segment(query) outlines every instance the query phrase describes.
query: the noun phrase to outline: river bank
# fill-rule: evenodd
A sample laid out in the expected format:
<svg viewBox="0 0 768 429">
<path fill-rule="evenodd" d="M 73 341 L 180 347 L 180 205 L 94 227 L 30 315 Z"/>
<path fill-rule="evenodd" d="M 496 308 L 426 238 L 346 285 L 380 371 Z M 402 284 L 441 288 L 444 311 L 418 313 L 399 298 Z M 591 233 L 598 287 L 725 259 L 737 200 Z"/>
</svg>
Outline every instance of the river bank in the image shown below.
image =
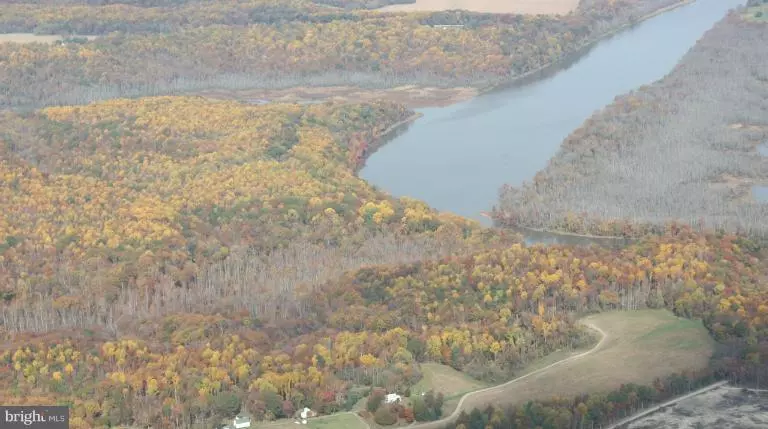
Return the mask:
<svg viewBox="0 0 768 429">
<path fill-rule="evenodd" d="M 398 132 L 402 132 L 406 130 L 408 126 L 424 115 L 420 112 L 416 112 L 407 118 L 392 125 L 379 133 L 375 133 L 367 143 L 367 148 L 363 154 L 361 160 L 356 167 L 355 173 L 358 173 L 365 165 L 365 161 L 380 148 L 387 143 L 388 140 L 394 137 Z"/>
<path fill-rule="evenodd" d="M 478 95 L 488 94 L 495 91 L 499 91 L 518 84 L 527 79 L 542 74 L 550 69 L 557 68 L 564 62 L 577 58 L 584 55 L 599 42 L 616 35 L 641 23 L 666 12 L 694 3 L 697 0 L 682 0 L 674 4 L 654 11 L 639 18 L 635 21 L 626 24 L 611 30 L 596 37 L 584 42 L 573 51 L 565 53 L 560 57 L 540 67 L 516 76 L 506 82 L 485 87 L 478 90 Z"/>
<path fill-rule="evenodd" d="M 518 76 L 516 83 L 505 87 L 486 88 L 481 97 L 446 107 L 420 109 L 424 116 L 390 140 L 368 159 L 360 174 L 363 179 L 396 196 L 407 196 L 424 201 L 437 210 L 451 212 L 491 226 L 492 222 L 480 213 L 490 211 L 499 201 L 498 190 L 505 184 L 516 187 L 533 180 L 563 148 L 563 142 L 593 115 L 612 103 L 616 97 L 663 78 L 695 44 L 697 40 L 731 9 L 743 5 L 741 0 L 699 0 L 675 3 L 664 13 L 657 11 L 629 29 L 592 45 L 578 58 L 568 57 L 544 71 Z M 566 242 L 572 240 L 606 240 L 601 238 L 558 235 L 557 240 L 540 237 L 547 232 L 526 232 L 533 242 Z M 610 236 L 622 236 L 621 231 L 606 225 Z M 581 235 L 604 236 L 588 230 L 570 232 Z M 524 226 L 546 231 L 551 225 L 529 225 Z M 624 240 L 613 238 L 614 245 Z"/>
<path fill-rule="evenodd" d="M 724 18 L 702 37 L 667 76 L 656 82 L 616 98 L 614 102 L 594 115 L 564 141 L 563 146 L 544 170 L 537 174 L 535 181 L 519 188 L 505 187 L 494 219 L 502 223 L 539 229 L 574 228 L 573 232 L 599 235 L 621 230 L 633 236 L 644 234 L 650 229 L 663 230 L 666 223 L 676 221 L 696 229 L 704 228 L 765 238 L 768 231 L 763 221 L 768 213 L 768 206 L 749 197 L 748 188 L 768 183 L 768 162 L 757 154 L 756 146 L 764 139 L 768 125 L 764 114 L 766 107 L 765 71 L 762 66 L 768 59 L 763 47 L 768 43 L 768 27 L 747 22 L 736 12 Z M 613 225 L 607 225 L 606 219 L 614 220 Z"/>
<path fill-rule="evenodd" d="M 414 109 L 445 107 L 467 101 L 478 96 L 501 90 L 518 85 L 549 70 L 561 67 L 564 62 L 573 61 L 586 54 L 596 44 L 653 17 L 692 3 L 697 0 L 682 0 L 674 4 L 658 9 L 633 21 L 610 30 L 586 41 L 552 61 L 541 66 L 492 85 L 474 87 L 470 86 L 440 87 L 417 85 L 403 85 L 392 88 L 372 89 L 350 86 L 299 86 L 290 88 L 270 89 L 209 89 L 191 92 L 192 94 L 217 99 L 227 99 L 258 103 L 280 102 L 301 104 L 334 101 L 353 103 L 359 103 L 376 100 L 382 100 L 400 103 Z"/>
</svg>

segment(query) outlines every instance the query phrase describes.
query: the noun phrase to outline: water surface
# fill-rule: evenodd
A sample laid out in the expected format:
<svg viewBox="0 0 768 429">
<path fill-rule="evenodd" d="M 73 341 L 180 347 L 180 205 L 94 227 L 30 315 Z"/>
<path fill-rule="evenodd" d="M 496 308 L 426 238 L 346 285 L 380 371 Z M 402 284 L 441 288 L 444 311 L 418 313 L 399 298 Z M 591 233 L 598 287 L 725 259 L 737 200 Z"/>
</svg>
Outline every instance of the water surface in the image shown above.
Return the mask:
<svg viewBox="0 0 768 429">
<path fill-rule="evenodd" d="M 768 203 L 768 186 L 754 186 L 752 189 L 752 195 L 756 201 L 764 203 Z"/>
<path fill-rule="evenodd" d="M 728 10 L 744 4 L 743 0 L 699 0 L 694 3 L 657 16 L 598 44 L 575 62 L 535 82 L 492 93 L 448 107 L 420 109 L 424 116 L 371 156 L 360 173 L 361 177 L 395 196 L 408 196 L 420 199 L 439 210 L 451 212 L 491 224 L 480 212 L 490 210 L 497 201 L 499 188 L 506 183 L 517 186 L 531 179 L 557 151 L 562 141 L 597 110 L 611 103 L 614 98 L 665 76 L 706 31 L 726 15 Z"/>
</svg>

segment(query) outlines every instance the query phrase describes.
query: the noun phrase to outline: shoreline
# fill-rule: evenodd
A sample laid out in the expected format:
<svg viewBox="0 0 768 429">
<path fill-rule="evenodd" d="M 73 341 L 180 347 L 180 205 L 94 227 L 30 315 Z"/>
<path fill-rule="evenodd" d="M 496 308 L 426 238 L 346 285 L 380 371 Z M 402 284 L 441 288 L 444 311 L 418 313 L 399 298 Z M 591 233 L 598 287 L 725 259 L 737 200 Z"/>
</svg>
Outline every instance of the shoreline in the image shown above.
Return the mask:
<svg viewBox="0 0 768 429">
<path fill-rule="evenodd" d="M 415 112 L 413 114 L 406 118 L 391 125 L 382 131 L 373 135 L 371 141 L 368 142 L 368 150 L 358 164 L 354 170 L 355 174 L 359 179 L 359 172 L 364 168 L 369 157 L 386 144 L 393 133 L 404 127 L 408 126 L 424 115 L 423 113 Z"/>
<path fill-rule="evenodd" d="M 420 118 L 424 116 L 424 113 L 416 112 L 407 118 L 396 123 L 388 127 L 382 131 L 378 133 L 373 135 L 373 139 L 384 139 L 393 132 L 400 127 L 404 125 L 409 124 Z"/>
<path fill-rule="evenodd" d="M 625 237 L 621 236 L 602 236 L 587 234 L 582 234 L 543 229 L 521 226 L 510 226 L 509 228 L 517 229 L 551 235 L 581 238 L 601 240 L 610 240 L 614 241 L 627 240 L 636 240 L 636 238 Z M 492 218 L 493 221 L 497 220 Z"/>
<path fill-rule="evenodd" d="M 588 234 L 583 234 L 560 231 L 536 228 L 519 225 L 510 225 L 505 227 L 511 229 L 517 229 L 526 231 L 535 232 L 551 235 L 593 239 L 618 240 L 636 240 L 637 238 L 618 236 L 604 236 Z M 493 217 L 493 215 L 487 212 L 482 212 L 481 215 L 497 223 L 497 219 Z M 504 225 L 499 226 L 504 227 Z"/>
<path fill-rule="evenodd" d="M 618 33 L 642 22 L 669 11 L 694 3 L 697 0 L 682 0 L 671 5 L 656 10 L 639 18 L 635 21 L 623 25 L 585 42 L 573 51 L 562 55 L 556 60 L 512 78 L 504 83 L 496 84 L 477 89 L 477 93 L 468 99 L 459 99 L 442 106 L 434 107 L 445 107 L 473 99 L 479 96 L 514 85 L 524 79 L 557 66 L 570 57 L 575 56 L 599 42 Z M 416 111 L 415 114 L 389 127 L 374 137 L 369 144 L 369 151 L 355 168 L 355 173 L 359 178 L 359 173 L 365 166 L 368 159 L 379 149 L 385 145 L 394 132 L 404 126 L 412 123 L 424 115 Z M 520 226 L 509 226 L 520 230 L 556 236 L 609 241 L 615 242 L 625 240 L 636 240 L 638 239 L 620 236 L 601 236 L 564 232 Z M 497 221 L 492 215 L 486 212 L 481 212 L 481 215 L 491 220 L 492 224 L 489 228 L 498 228 Z"/>
<path fill-rule="evenodd" d="M 211 88 L 189 92 L 188 95 L 196 95 L 208 98 L 235 100 L 250 102 L 254 99 L 269 103 L 306 103 L 339 102 L 357 103 L 383 99 L 403 104 L 412 109 L 439 107 L 446 107 L 474 99 L 478 96 L 513 86 L 525 79 L 557 67 L 570 58 L 574 58 L 601 41 L 642 22 L 669 11 L 694 3 L 697 0 L 681 0 L 673 4 L 654 11 L 583 42 L 574 49 L 539 67 L 486 86 L 479 85 L 438 87 L 421 86 L 413 84 L 407 84 L 381 89 L 373 89 L 351 86 L 300 86 L 278 89 L 254 88 L 235 90 L 227 90 L 219 88 Z"/>
<path fill-rule="evenodd" d="M 694 3 L 697 0 L 682 0 L 676 3 L 656 10 L 637 19 L 636 21 L 625 24 L 618 27 L 584 42 L 572 51 L 565 53 L 558 58 L 537 68 L 533 69 L 511 78 L 505 82 L 480 88 L 477 95 L 483 95 L 494 91 L 503 89 L 520 81 L 521 80 L 555 67 L 562 62 L 603 40 L 642 22 L 669 11 Z"/>
</svg>

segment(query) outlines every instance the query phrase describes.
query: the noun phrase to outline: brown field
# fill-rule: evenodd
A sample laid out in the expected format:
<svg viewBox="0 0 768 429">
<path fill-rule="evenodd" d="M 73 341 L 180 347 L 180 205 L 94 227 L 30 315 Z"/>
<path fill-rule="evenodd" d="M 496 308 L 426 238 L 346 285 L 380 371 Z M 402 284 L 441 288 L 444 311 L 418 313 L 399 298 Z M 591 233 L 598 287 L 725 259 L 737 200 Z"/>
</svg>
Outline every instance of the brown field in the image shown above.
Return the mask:
<svg viewBox="0 0 768 429">
<path fill-rule="evenodd" d="M 579 4 L 579 0 L 417 0 L 412 4 L 389 5 L 378 10 L 390 12 L 413 11 L 438 11 L 460 9 L 485 13 L 516 14 L 566 14 L 576 9 Z"/>
<path fill-rule="evenodd" d="M 555 396 L 570 397 L 583 393 L 608 391 L 630 382 L 645 384 L 652 383 L 655 378 L 688 369 L 706 368 L 713 349 L 713 340 L 700 322 L 679 318 L 665 310 L 639 310 L 641 311 L 603 313 L 582 319 L 584 323 L 602 332 L 605 336 L 596 347 L 585 353 L 577 354 L 568 361 L 543 367 L 538 363 L 534 372 L 527 371 L 528 375 L 488 390 L 468 395 L 461 402 L 460 409 L 467 410 L 477 407 L 483 408 L 489 404 L 500 406 L 519 404 L 532 399 L 546 400 Z M 442 427 L 446 422 L 417 425 L 420 429 Z"/>
<path fill-rule="evenodd" d="M 441 107 L 467 100 L 477 95 L 477 89 L 464 87 L 450 88 L 432 88 L 412 86 L 403 86 L 398 88 L 376 90 L 347 87 L 301 87 L 277 90 L 212 90 L 196 92 L 197 95 L 218 99 L 231 99 L 259 103 L 271 102 L 292 103 L 308 103 L 330 101 L 339 101 L 353 103 L 361 103 L 382 100 L 405 104 L 410 108 Z"/>
</svg>

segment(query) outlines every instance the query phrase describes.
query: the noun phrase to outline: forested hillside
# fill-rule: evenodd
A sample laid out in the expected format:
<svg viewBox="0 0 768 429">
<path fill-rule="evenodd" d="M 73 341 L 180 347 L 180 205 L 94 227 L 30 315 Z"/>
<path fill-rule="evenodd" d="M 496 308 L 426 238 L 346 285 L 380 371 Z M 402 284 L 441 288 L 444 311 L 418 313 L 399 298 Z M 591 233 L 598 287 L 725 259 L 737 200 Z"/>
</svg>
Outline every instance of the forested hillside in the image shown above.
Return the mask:
<svg viewBox="0 0 768 429">
<path fill-rule="evenodd" d="M 277 2 L 267 0 L 213 2 L 187 2 L 180 5 L 150 8 L 135 4 L 86 5 L 81 2 L 35 4 L 19 3 L 4 6 L 0 21 L 0 31 L 105 35 L 93 41 L 78 40 L 61 45 L 0 43 L 0 107 L 32 107 L 56 104 L 75 104 L 122 96 L 153 95 L 213 88 L 237 89 L 343 85 L 366 87 L 392 87 L 405 84 L 420 84 L 433 86 L 492 85 L 536 69 L 582 47 L 584 43 L 633 20 L 637 15 L 674 2 L 629 0 L 590 3 L 572 15 L 561 17 L 481 14 L 462 12 L 441 12 L 433 14 L 388 14 L 365 11 L 346 11 L 297 0 Z M 466 27 L 448 31 L 430 25 L 458 22 Z"/>
<path fill-rule="evenodd" d="M 752 10 L 745 20 L 735 11 L 706 34 L 669 75 L 657 82 L 619 98 L 571 134 L 546 169 L 537 174 L 534 181 L 518 189 L 508 187 L 503 191 L 495 216 L 501 223 L 584 234 L 637 236 L 662 230 L 668 220 L 677 220 L 699 228 L 711 228 L 766 237 L 768 206 L 751 198 L 751 186 L 768 183 L 768 161 L 757 153 L 757 146 L 768 138 L 768 49 L 768 25 L 753 18 L 757 11 Z"/>
<path fill-rule="evenodd" d="M 4 395 L 19 403 L 72 403 L 74 428 L 117 424 L 152 425 L 212 424 L 242 405 L 261 420 L 284 416 L 305 405 L 326 413 L 351 407 L 358 387 L 374 384 L 402 392 L 418 380 L 418 362 L 439 361 L 484 379 L 503 380 L 531 359 L 589 341 L 572 315 L 589 310 L 669 306 L 682 316 L 703 317 L 717 339 L 732 341 L 735 353 L 752 353 L 766 335 L 765 252 L 736 237 L 700 237 L 680 230 L 621 251 L 595 248 L 526 248 L 460 218 L 436 213 L 411 199 L 394 200 L 374 191 L 353 174 L 372 137 L 411 114 L 398 105 L 250 105 L 193 98 L 163 97 L 133 100 L 116 100 L 87 106 L 50 108 L 29 114 L 5 113 L 3 120 L 3 217 L 2 278 L 5 285 L 2 324 L 6 345 L 0 356 L 7 366 L 0 374 Z M 747 377 L 758 368 L 738 359 L 735 368 Z M 495 244 L 502 247 L 462 257 Z"/>
<path fill-rule="evenodd" d="M 80 326 L 98 319 L 112 325 L 118 317 L 108 307 L 119 295 L 140 289 L 148 293 L 163 285 L 185 287 L 211 263 L 221 260 L 240 248 L 277 258 L 274 249 L 302 249 L 319 244 L 329 248 L 300 263 L 310 271 L 286 275 L 282 287 L 332 268 L 312 265 L 332 257 L 337 247 L 345 253 L 364 245 L 375 262 L 393 262 L 425 254 L 458 251 L 454 244 L 481 232 L 475 223 L 445 214 L 437 214 L 418 201 L 389 199 L 355 176 L 355 169 L 376 135 L 413 114 L 400 106 L 382 103 L 370 105 L 279 105 L 257 106 L 192 98 L 149 98 L 136 101 L 116 100 L 84 107 L 60 107 L 23 115 L 7 113 L 3 116 L 0 174 L 6 184 L 0 191 L 3 215 L 0 225 L 2 260 L 0 278 L 5 299 L 22 314 L 31 302 L 45 303 L 47 316 L 5 316 L 6 330 L 46 330 L 56 326 Z M 425 241 L 402 241 L 397 235 L 426 234 Z M 170 305 L 169 297 L 145 304 L 159 314 L 161 302 Z M 381 247 L 365 240 L 378 234 Z M 433 233 L 446 239 L 432 241 Z M 277 279 L 267 278 L 262 287 Z"/>
</svg>

